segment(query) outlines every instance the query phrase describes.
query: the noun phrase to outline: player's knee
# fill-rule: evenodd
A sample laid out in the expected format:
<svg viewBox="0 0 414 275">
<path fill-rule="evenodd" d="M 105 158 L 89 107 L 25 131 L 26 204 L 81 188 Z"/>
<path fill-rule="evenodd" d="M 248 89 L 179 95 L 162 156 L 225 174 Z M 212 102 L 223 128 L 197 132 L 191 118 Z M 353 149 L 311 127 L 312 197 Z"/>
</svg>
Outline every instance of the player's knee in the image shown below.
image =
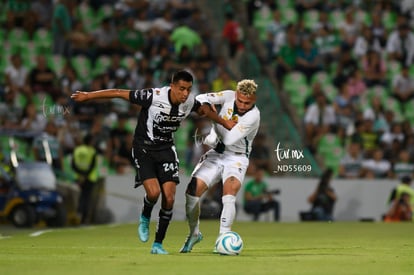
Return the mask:
<svg viewBox="0 0 414 275">
<path fill-rule="evenodd" d="M 196 195 L 197 187 L 197 181 L 195 177 L 192 177 L 188 185 L 187 184 L 187 188 L 186 193 L 192 196 L 195 196 Z"/>
</svg>

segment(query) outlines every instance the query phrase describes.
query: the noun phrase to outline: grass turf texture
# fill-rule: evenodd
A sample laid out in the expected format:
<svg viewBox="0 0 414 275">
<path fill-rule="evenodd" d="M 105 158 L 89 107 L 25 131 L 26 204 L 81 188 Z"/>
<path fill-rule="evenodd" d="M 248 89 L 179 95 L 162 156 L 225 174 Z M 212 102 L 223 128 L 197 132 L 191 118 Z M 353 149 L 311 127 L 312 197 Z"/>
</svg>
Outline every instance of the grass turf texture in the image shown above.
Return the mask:
<svg viewBox="0 0 414 275">
<path fill-rule="evenodd" d="M 218 221 L 202 221 L 201 227 L 204 237 L 203 241 L 196 245 L 191 253 L 185 254 L 178 253 L 185 239 L 187 232 L 187 223 L 174 221 L 171 225 L 163 246 L 171 255 L 151 255 L 149 251 L 154 237 L 155 223 L 150 224 L 150 241 L 142 244 L 136 236 L 136 224 L 109 225 L 75 228 L 68 228 L 52 230 L 46 229 L 43 234 L 31 234 L 44 229 L 20 230 L 0 225 L 0 274 L 141 274 L 348 274 L 413 274 L 414 268 L 414 223 L 387 223 L 268 223 L 236 222 L 232 229 L 240 234 L 244 241 L 244 248 L 240 256 L 222 256 L 212 253 L 218 229 Z"/>
</svg>

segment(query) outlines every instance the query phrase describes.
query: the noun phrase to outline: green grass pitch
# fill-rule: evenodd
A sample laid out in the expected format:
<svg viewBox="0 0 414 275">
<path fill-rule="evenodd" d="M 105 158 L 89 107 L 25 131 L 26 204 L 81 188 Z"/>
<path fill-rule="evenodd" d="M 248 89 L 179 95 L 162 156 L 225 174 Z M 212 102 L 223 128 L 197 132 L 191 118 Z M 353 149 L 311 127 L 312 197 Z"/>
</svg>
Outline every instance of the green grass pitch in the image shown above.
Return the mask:
<svg viewBox="0 0 414 275">
<path fill-rule="evenodd" d="M 207 221 L 201 220 L 201 227 L 204 237 L 203 241 L 196 245 L 190 254 L 178 254 L 187 233 L 187 224 L 182 221 L 173 221 L 163 245 L 170 255 L 150 255 L 149 250 L 154 237 L 155 223 L 151 223 L 151 237 L 149 243 L 141 243 L 137 237 L 135 224 L 106 225 L 76 228 L 16 230 L 6 226 L 0 226 L 0 275 L 29 274 L 59 274 L 177 274 L 348 274 L 414 274 L 414 223 L 363 223 L 351 222 L 315 223 L 298 223 L 236 222 L 232 229 L 240 234 L 244 241 L 244 248 L 240 256 L 222 256 L 211 253 L 218 231 L 218 221 Z"/>
</svg>

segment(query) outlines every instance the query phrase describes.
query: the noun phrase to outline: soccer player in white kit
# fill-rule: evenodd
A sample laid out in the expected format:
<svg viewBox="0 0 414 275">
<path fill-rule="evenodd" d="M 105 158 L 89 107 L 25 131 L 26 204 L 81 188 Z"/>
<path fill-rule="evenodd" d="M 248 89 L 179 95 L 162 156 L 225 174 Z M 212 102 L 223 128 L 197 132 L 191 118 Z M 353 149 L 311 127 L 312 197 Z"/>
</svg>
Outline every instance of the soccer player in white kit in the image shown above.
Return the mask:
<svg viewBox="0 0 414 275">
<path fill-rule="evenodd" d="M 221 181 L 223 184 L 223 192 L 222 196 L 223 208 L 220 219 L 220 234 L 230 231 L 235 217 L 236 211 L 235 203 L 237 194 L 241 187 L 249 162 L 249 155 L 251 151 L 252 143 L 258 131 L 260 123 L 260 110 L 255 106 L 257 85 L 253 80 L 246 79 L 238 82 L 236 91 L 228 90 L 214 93 L 200 94 L 195 98 L 201 103 L 205 103 L 213 105 L 221 105 L 219 116 L 225 119 L 232 119 L 238 123 L 229 131 L 220 125 L 214 123 L 209 135 L 204 139 L 204 143 L 213 147 L 201 157 L 199 162 L 192 173 L 192 178 L 187 187 L 186 194 L 186 216 L 188 221 L 190 232 L 180 252 L 185 253 L 191 252 L 193 246 L 202 240 L 202 235 L 199 229 L 200 201 L 200 197 L 207 191 L 210 186 Z"/>
</svg>

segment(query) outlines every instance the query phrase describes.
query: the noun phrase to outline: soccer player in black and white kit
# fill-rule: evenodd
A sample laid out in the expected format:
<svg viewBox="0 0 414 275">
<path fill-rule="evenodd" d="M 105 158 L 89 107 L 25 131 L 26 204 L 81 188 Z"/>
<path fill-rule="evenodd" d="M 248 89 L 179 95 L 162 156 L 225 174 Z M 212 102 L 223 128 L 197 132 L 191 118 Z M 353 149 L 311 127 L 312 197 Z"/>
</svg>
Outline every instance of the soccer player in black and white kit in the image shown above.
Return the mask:
<svg viewBox="0 0 414 275">
<path fill-rule="evenodd" d="M 151 250 L 151 254 L 168 254 L 162 244 L 173 213 L 173 207 L 175 198 L 176 186 L 179 182 L 179 162 L 174 143 L 173 134 L 179 127 L 181 122 L 193 111 L 205 116 L 229 130 L 236 124 L 232 121 L 223 119 L 214 112 L 208 104 L 201 104 L 190 94 L 193 82 L 193 76 L 188 71 L 179 71 L 174 74 L 170 85 L 160 88 L 151 88 L 139 90 L 110 89 L 87 92 L 77 91 L 71 97 L 76 101 L 81 102 L 94 99 L 113 98 L 122 98 L 142 107 L 138 119 L 135 131 L 132 151 L 132 155 L 139 175 L 145 190 L 144 204 L 139 222 L 138 231 L 139 238 L 143 242 L 147 242 L 149 238 L 149 224 L 152 210 L 160 195 L 162 195 L 161 206 L 155 239 Z"/>
</svg>

